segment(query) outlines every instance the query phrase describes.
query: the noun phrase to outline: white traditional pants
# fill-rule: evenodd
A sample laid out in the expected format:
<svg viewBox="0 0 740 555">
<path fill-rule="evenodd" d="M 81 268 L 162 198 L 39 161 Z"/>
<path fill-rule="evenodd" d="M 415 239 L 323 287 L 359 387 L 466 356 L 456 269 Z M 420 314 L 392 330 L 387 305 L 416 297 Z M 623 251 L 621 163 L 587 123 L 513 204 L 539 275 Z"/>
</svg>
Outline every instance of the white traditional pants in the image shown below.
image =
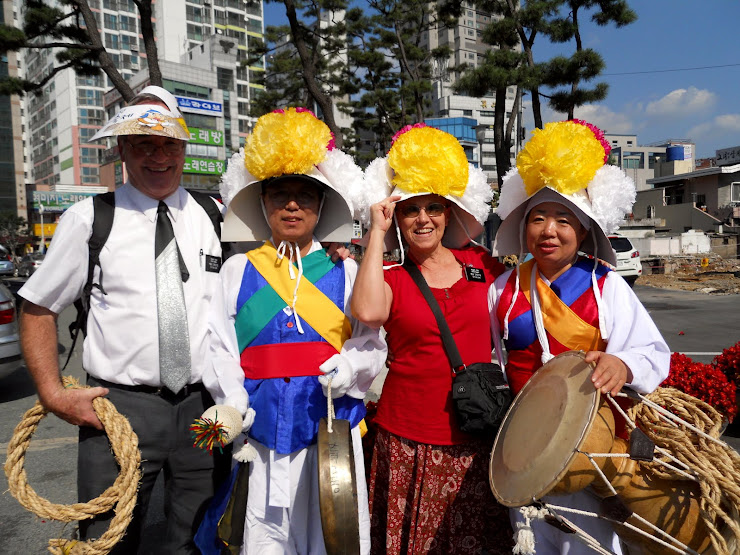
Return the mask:
<svg viewBox="0 0 740 555">
<path fill-rule="evenodd" d="M 242 554 L 279 555 L 322 555 L 326 554 L 321 524 L 318 482 L 318 458 L 316 445 L 285 455 L 281 455 L 250 439 L 259 456 L 250 466 L 249 491 Z M 368 554 L 370 550 L 370 532 L 367 488 L 365 478 L 364 461 L 359 427 L 351 429 L 356 474 L 361 554 Z"/>
</svg>

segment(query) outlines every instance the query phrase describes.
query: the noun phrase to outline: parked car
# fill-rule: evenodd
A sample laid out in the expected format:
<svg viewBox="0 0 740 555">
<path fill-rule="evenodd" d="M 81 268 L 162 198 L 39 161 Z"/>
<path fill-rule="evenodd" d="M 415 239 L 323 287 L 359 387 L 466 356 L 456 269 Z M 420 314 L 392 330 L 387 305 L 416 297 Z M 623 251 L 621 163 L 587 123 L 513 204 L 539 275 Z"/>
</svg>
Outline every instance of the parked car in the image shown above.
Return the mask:
<svg viewBox="0 0 740 555">
<path fill-rule="evenodd" d="M 15 267 L 14 263 L 10 260 L 5 259 L 0 257 L 0 276 L 13 276 L 15 273 Z"/>
<path fill-rule="evenodd" d="M 617 263 L 617 273 L 621 275 L 632 287 L 638 278 L 642 273 L 642 269 L 639 251 L 636 250 L 628 238 L 620 235 L 611 235 L 609 238 L 611 244 L 616 253 Z"/>
<path fill-rule="evenodd" d="M 0 377 L 10 373 L 22 364 L 17 321 L 15 300 L 13 295 L 8 288 L 0 283 Z"/>
<path fill-rule="evenodd" d="M 18 267 L 18 275 L 22 277 L 30 277 L 42 263 L 45 255 L 40 253 L 33 253 L 35 254 L 30 254 L 23 257 Z"/>
</svg>

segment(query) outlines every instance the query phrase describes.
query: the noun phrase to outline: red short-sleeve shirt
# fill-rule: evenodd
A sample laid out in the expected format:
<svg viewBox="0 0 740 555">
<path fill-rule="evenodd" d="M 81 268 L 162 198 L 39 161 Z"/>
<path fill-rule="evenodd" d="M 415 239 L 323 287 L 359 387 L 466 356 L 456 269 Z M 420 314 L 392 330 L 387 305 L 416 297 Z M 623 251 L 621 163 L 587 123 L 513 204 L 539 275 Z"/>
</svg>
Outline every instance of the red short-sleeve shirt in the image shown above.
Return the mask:
<svg viewBox="0 0 740 555">
<path fill-rule="evenodd" d="M 428 304 L 406 270 L 399 266 L 384 272 L 384 276 L 394 295 L 388 320 L 384 325 L 392 360 L 379 402 L 375 422 L 392 433 L 422 443 L 442 445 L 458 444 L 472 439 L 459 430 L 452 405 L 451 393 L 452 375 L 449 360 L 443 347 L 438 326 Z M 461 278 L 449 289 L 431 289 L 450 328 L 464 363 L 490 362 L 492 347 L 487 301 L 488 288 L 495 278 L 505 270 L 504 266 L 479 247 L 451 250 L 461 264 L 483 270 L 485 282 L 470 281 L 461 273 Z"/>
</svg>

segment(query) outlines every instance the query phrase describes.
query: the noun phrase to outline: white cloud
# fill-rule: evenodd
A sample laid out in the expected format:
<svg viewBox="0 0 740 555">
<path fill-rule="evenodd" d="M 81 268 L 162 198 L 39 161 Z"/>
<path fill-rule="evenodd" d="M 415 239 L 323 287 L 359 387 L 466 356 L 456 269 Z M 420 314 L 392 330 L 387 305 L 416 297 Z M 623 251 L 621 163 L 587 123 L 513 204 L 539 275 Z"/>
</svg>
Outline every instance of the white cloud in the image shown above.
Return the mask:
<svg viewBox="0 0 740 555">
<path fill-rule="evenodd" d="M 635 124 L 629 114 L 615 112 L 606 106 L 598 104 L 591 104 L 576 108 L 574 114 L 577 119 L 581 119 L 593 124 L 608 133 L 625 134 L 630 134 L 636 132 Z M 566 120 L 566 114 L 554 111 L 545 104 L 542 105 L 542 115 L 543 123 Z M 523 103 L 525 125 L 529 131 L 534 128 L 530 102 Z"/>
<path fill-rule="evenodd" d="M 645 115 L 649 117 L 654 117 L 658 118 L 679 116 L 684 117 L 693 115 L 705 112 L 713 107 L 717 101 L 717 96 L 711 91 L 694 87 L 690 87 L 687 89 L 677 89 L 669 93 L 660 99 L 647 104 L 645 108 Z"/>
<path fill-rule="evenodd" d="M 722 148 L 721 144 L 726 142 L 725 147 L 734 146 L 728 143 L 737 143 L 737 136 L 740 131 L 740 114 L 724 114 L 715 117 L 708 121 L 703 122 L 689 129 L 688 134 L 697 144 L 703 141 L 710 141 L 718 146 L 715 148 Z"/>
</svg>

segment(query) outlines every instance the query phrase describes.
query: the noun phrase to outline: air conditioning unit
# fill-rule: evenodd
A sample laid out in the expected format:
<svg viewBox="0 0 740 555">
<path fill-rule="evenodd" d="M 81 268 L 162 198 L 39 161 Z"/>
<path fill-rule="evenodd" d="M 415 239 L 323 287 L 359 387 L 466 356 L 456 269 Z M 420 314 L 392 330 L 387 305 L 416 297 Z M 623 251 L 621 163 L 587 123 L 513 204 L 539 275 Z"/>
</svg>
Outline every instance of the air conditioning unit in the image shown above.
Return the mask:
<svg viewBox="0 0 740 555">
<path fill-rule="evenodd" d="M 140 68 L 140 64 L 137 62 L 131 62 L 130 66 L 132 70 L 139 70 Z"/>
</svg>

